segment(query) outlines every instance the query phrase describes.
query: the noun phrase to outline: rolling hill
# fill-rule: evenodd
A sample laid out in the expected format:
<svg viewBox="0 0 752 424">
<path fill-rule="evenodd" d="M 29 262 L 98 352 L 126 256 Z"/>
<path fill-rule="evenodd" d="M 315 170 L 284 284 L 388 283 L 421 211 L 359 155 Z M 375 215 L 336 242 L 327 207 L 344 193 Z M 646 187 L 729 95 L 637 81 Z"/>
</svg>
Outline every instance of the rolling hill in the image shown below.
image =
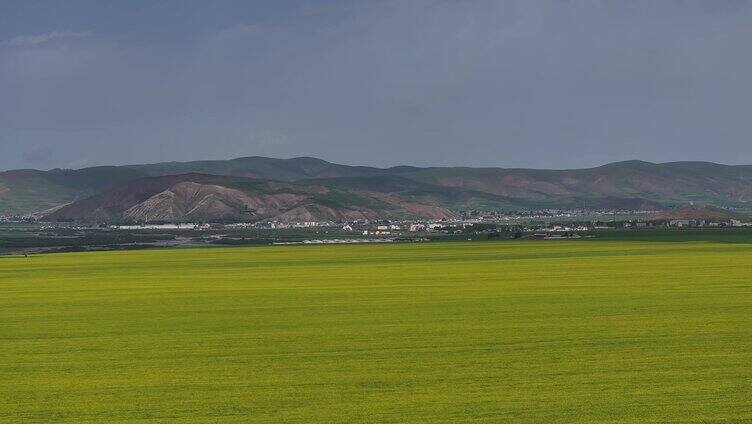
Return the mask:
<svg viewBox="0 0 752 424">
<path fill-rule="evenodd" d="M 740 220 L 746 220 L 750 218 L 747 215 L 730 211 L 726 209 L 705 205 L 701 206 L 693 205 L 686 205 L 684 206 L 651 214 L 650 218 L 654 220 L 663 220 L 686 219 L 695 220 L 700 219 L 723 220 L 723 221 L 735 219 Z"/>
<path fill-rule="evenodd" d="M 311 158 L 278 159 L 259 157 L 247 157 L 230 160 L 184 162 L 171 162 L 141 165 L 91 167 L 75 170 L 66 170 L 56 169 L 48 171 L 30 170 L 15 170 L 0 172 L 0 215 L 5 215 L 39 213 L 52 208 L 91 196 L 125 182 L 141 178 L 192 173 L 199 173 L 211 175 L 232 176 L 288 181 L 293 181 L 302 179 L 362 175 L 379 172 L 376 168 L 354 167 L 333 164 L 319 159 Z"/>
<path fill-rule="evenodd" d="M 594 168 L 574 170 L 542 170 L 486 168 L 425 168 L 406 173 L 405 177 L 444 187 L 470 189 L 512 198 L 522 199 L 539 206 L 571 206 L 596 207 L 601 204 L 614 204 L 616 200 L 623 200 L 627 203 L 637 204 L 642 202 L 664 205 L 673 205 L 691 202 L 705 203 L 720 206 L 747 206 L 752 200 L 752 166 L 731 166 L 700 162 L 681 162 L 658 164 L 639 161 L 629 161 L 610 164 Z"/>
<path fill-rule="evenodd" d="M 290 194 L 297 194 L 305 187 L 323 187 L 344 197 L 366 192 L 369 198 L 377 197 L 398 198 L 399 202 L 438 207 L 454 211 L 465 209 L 495 209 L 577 208 L 592 209 L 663 209 L 692 202 L 720 207 L 747 208 L 752 200 L 752 166 L 732 166 L 703 162 L 680 162 L 657 164 L 639 161 L 619 162 L 593 168 L 569 170 L 553 170 L 447 167 L 431 167 L 425 168 L 406 166 L 383 168 L 341 165 L 310 157 L 279 159 L 260 157 L 248 157 L 229 160 L 160 163 L 140 165 L 94 167 L 75 170 L 17 170 L 0 172 L 0 215 L 32 214 L 53 216 L 52 211 L 70 203 L 79 207 L 105 198 L 115 190 L 130 191 L 152 178 L 183 175 L 223 177 L 253 179 L 266 182 L 289 183 Z M 369 213 L 381 213 L 382 207 L 368 208 Z M 353 205 L 357 205 L 360 199 L 352 198 Z"/>
<path fill-rule="evenodd" d="M 436 204 L 415 202 L 405 197 L 353 188 L 332 188 L 312 182 L 295 183 L 190 173 L 172 176 L 150 177 L 131 181 L 88 198 L 63 207 L 45 216 L 45 219 L 54 221 L 129 222 L 232 221 L 255 221 L 263 219 L 272 219 L 283 222 L 317 221 L 328 220 L 336 221 L 385 218 L 394 219 L 418 218 L 427 219 L 440 219 L 456 217 L 452 212 Z"/>
</svg>

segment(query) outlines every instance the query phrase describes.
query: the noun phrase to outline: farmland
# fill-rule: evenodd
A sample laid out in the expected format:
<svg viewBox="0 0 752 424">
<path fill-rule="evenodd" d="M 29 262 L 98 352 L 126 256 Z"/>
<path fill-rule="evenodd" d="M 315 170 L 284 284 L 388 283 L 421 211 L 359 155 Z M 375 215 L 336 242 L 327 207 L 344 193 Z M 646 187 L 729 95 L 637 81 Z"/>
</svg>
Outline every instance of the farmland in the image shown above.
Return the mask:
<svg viewBox="0 0 752 424">
<path fill-rule="evenodd" d="M 752 244 L 709 242 L 594 241 L 515 241 L 336 246 L 293 246 L 122 251 L 0 257 L 0 422 L 108 422 L 131 421 L 166 422 L 634 422 L 752 423 Z"/>
</svg>

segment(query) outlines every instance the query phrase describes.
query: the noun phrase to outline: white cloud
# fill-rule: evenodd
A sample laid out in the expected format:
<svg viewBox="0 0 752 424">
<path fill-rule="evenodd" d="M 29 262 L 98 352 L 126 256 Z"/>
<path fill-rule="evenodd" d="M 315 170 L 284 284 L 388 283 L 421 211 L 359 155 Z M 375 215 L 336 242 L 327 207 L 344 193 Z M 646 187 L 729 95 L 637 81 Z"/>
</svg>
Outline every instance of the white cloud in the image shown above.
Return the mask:
<svg viewBox="0 0 752 424">
<path fill-rule="evenodd" d="M 33 46 L 42 44 L 57 40 L 76 38 L 82 38 L 90 36 L 92 32 L 58 32 L 55 31 L 47 33 L 30 35 L 20 35 L 6 41 L 0 42 L 0 45 L 14 47 L 20 47 Z"/>
</svg>

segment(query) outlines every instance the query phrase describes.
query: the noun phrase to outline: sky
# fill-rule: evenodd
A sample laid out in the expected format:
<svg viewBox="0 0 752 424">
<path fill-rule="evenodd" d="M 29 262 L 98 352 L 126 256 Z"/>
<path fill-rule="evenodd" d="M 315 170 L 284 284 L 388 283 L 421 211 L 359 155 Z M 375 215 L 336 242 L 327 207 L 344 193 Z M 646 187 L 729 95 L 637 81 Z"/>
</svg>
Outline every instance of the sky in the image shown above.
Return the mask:
<svg viewBox="0 0 752 424">
<path fill-rule="evenodd" d="M 0 169 L 29 168 L 43 169 L 259 156 L 281 157 L 313 156 L 334 162 L 354 165 L 483 166 L 549 168 L 580 168 L 633 159 L 657 162 L 699 160 L 731 164 L 752 164 L 752 1 L 461 1 L 457 0 L 335 1 L 49 0 L 0 0 Z"/>
</svg>

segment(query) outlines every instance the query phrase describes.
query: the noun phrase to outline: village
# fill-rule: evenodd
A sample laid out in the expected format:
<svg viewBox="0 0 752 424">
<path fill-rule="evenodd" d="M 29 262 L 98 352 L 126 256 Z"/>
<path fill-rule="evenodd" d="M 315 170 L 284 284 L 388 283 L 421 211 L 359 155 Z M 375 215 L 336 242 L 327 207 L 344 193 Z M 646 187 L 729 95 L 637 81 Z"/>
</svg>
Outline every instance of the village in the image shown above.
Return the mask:
<svg viewBox="0 0 752 424">
<path fill-rule="evenodd" d="M 40 252 L 76 249 L 93 250 L 150 247 L 193 247 L 216 245 L 334 244 L 401 242 L 508 240 L 559 240 L 620 237 L 649 237 L 669 233 L 682 233 L 744 230 L 752 227 L 750 220 L 737 218 L 696 219 L 676 219 L 646 211 L 618 210 L 565 210 L 548 209 L 533 211 L 461 211 L 456 219 L 426 220 L 393 220 L 311 221 L 289 222 L 266 220 L 255 222 L 192 222 L 104 223 L 90 224 L 71 222 L 42 222 L 29 217 L 0 217 L 0 235 L 6 234 L 0 242 L 0 252 Z"/>
<path fill-rule="evenodd" d="M 541 232 L 552 233 L 582 232 L 607 229 L 700 228 L 752 227 L 752 221 L 737 219 L 650 219 L 654 211 L 632 210 L 593 210 L 577 209 L 573 210 L 551 209 L 525 211 L 484 211 L 474 210 L 460 211 L 457 219 L 427 220 L 367 220 L 341 221 L 311 221 L 289 222 L 273 220 L 267 220 L 255 222 L 219 222 L 215 223 L 197 222 L 170 223 L 166 222 L 126 223 L 102 223 L 91 225 L 68 223 L 68 227 L 105 229 L 129 231 L 152 230 L 179 230 L 194 231 L 228 229 L 284 230 L 289 229 L 332 229 L 364 236 L 387 236 L 414 233 L 458 234 L 467 233 L 490 233 L 501 231 Z M 40 222 L 33 216 L 0 216 L 0 223 L 36 223 L 48 226 L 54 226 L 60 224 Z"/>
<path fill-rule="evenodd" d="M 510 238 L 578 238 L 591 231 L 617 229 L 644 229 L 727 228 L 752 227 L 752 222 L 735 219 L 714 220 L 706 219 L 650 219 L 650 211 L 628 211 L 552 210 L 513 212 L 491 212 L 463 211 L 457 220 L 359 220 L 342 222 L 323 221 L 282 222 L 273 220 L 248 223 L 174 223 L 111 225 L 105 227 L 115 230 L 189 230 L 194 231 L 251 229 L 271 231 L 303 229 L 329 231 L 335 235 L 343 234 L 353 236 L 376 237 L 399 237 L 415 235 L 455 235 L 470 234 L 501 238 L 503 234 L 511 234 Z"/>
</svg>

